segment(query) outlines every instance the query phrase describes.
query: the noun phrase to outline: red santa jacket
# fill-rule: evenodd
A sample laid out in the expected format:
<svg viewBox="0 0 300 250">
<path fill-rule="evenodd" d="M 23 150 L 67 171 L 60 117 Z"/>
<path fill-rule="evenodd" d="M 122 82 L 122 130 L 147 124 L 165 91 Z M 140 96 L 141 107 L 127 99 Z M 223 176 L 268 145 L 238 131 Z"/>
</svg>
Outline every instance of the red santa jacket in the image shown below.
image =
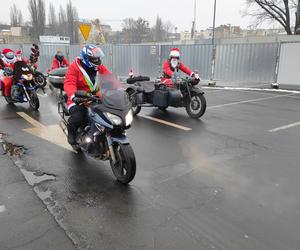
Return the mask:
<svg viewBox="0 0 300 250">
<path fill-rule="evenodd" d="M 79 90 L 83 90 L 89 93 L 91 92 L 91 91 L 84 77 L 84 76 L 79 67 L 79 64 L 82 68 L 81 63 L 81 61 L 78 57 L 69 67 L 67 71 L 64 83 L 64 90 L 66 93 L 68 97 L 67 105 L 68 109 L 75 105 L 72 100 L 76 91 Z M 109 70 L 103 65 L 101 64 L 98 68 L 98 73 L 101 74 L 111 74 Z M 98 91 L 98 96 L 100 93 L 100 91 Z"/>
<path fill-rule="evenodd" d="M 5 63 L 1 58 L 0 61 L 0 69 L 9 68 L 14 69 L 14 63 L 9 63 L 11 64 Z"/>
<path fill-rule="evenodd" d="M 56 69 L 61 67 L 65 67 L 69 66 L 69 63 L 67 59 L 65 57 L 62 62 L 61 62 L 55 58 L 54 58 L 52 62 L 51 70 Z"/>
<path fill-rule="evenodd" d="M 167 79 L 173 78 L 172 77 L 173 73 L 174 73 L 176 69 L 176 71 L 180 70 L 185 73 L 191 76 L 193 72 L 190 68 L 187 67 L 180 61 L 178 66 L 176 68 L 172 68 L 169 60 L 166 60 L 163 65 L 163 76 L 161 80 L 163 82 Z"/>
</svg>

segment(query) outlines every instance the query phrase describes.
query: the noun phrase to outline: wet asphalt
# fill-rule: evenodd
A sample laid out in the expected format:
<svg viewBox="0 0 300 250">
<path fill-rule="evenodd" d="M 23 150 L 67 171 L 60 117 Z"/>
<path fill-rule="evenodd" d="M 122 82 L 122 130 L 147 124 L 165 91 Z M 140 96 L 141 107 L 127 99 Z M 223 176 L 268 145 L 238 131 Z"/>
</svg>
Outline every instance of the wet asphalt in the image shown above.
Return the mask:
<svg viewBox="0 0 300 250">
<path fill-rule="evenodd" d="M 208 106 L 206 113 L 200 120 L 193 120 L 188 117 L 184 109 L 169 109 L 165 112 L 152 108 L 146 108 L 140 113 L 190 128 L 189 132 L 140 117 L 135 118 L 128 135 L 137 158 L 137 173 L 135 179 L 127 186 L 120 185 L 115 179 L 107 162 L 98 162 L 82 154 L 76 154 L 63 148 L 27 133 L 22 129 L 31 128 L 30 124 L 15 113 L 24 112 L 45 125 L 57 124 L 59 120 L 57 113 L 56 98 L 48 88 L 46 96 L 40 96 L 41 107 L 39 112 L 30 111 L 26 105 L 9 106 L 5 104 L 5 100 L 0 99 L 0 132 L 6 132 L 8 141 L 26 146 L 26 154 L 22 156 L 27 170 L 56 176 L 54 180 L 43 181 L 35 186 L 35 192 L 61 228 L 79 249 L 208 249 L 245 250 L 252 249 L 267 250 L 299 249 L 300 243 L 299 233 L 300 229 L 300 156 L 299 152 L 300 140 L 300 125 L 275 132 L 268 132 L 272 129 L 299 121 L 300 94 L 257 91 L 225 90 L 205 89 Z"/>
</svg>

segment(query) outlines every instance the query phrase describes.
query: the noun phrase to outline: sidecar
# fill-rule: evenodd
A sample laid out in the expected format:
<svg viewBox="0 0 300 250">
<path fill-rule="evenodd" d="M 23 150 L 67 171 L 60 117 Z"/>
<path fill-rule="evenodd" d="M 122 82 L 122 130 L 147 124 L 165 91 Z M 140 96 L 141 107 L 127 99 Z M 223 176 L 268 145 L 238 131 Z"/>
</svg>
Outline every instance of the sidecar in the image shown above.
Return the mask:
<svg viewBox="0 0 300 250">
<path fill-rule="evenodd" d="M 126 89 L 126 91 L 129 95 L 133 107 L 133 111 L 134 115 L 138 114 L 141 107 L 157 107 L 164 110 L 169 106 L 176 107 L 182 107 L 182 95 L 180 89 L 175 88 L 173 89 L 168 88 L 158 80 L 154 81 L 150 81 L 149 77 L 138 76 L 138 77 L 129 78 L 127 81 L 128 86 Z"/>
</svg>

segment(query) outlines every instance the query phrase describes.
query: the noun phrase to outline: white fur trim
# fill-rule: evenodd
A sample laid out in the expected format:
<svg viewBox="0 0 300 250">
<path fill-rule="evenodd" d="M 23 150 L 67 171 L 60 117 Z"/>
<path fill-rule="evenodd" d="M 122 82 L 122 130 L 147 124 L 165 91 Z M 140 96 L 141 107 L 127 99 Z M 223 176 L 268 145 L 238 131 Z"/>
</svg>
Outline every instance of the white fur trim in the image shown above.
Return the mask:
<svg viewBox="0 0 300 250">
<path fill-rule="evenodd" d="M 195 74 L 195 72 L 191 72 L 190 76 L 193 76 L 191 75 Z"/>
<path fill-rule="evenodd" d="M 69 109 L 77 104 L 74 103 L 70 104 L 67 108 L 69 112 L 71 110 Z"/>
<path fill-rule="evenodd" d="M 173 49 L 170 53 L 169 57 L 171 58 L 172 57 L 180 57 L 180 55 L 179 51 L 174 50 Z"/>
</svg>

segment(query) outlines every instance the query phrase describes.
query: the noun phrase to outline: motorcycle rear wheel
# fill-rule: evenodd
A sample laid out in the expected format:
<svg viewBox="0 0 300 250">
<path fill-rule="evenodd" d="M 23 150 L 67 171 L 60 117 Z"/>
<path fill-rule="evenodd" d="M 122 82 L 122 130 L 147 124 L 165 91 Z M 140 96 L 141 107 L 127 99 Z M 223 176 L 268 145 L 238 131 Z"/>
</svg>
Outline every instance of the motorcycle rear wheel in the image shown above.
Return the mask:
<svg viewBox="0 0 300 250">
<path fill-rule="evenodd" d="M 205 113 L 206 109 L 206 100 L 203 94 L 194 94 L 191 99 L 188 103 L 186 107 L 186 111 L 190 117 L 194 119 L 198 119 Z"/>
<path fill-rule="evenodd" d="M 113 147 L 116 159 L 116 163 L 114 164 L 111 159 L 110 164 L 114 175 L 119 182 L 123 184 L 127 184 L 132 181 L 135 176 L 136 172 L 136 161 L 135 157 L 134 152 L 130 144 L 115 144 Z"/>
</svg>

